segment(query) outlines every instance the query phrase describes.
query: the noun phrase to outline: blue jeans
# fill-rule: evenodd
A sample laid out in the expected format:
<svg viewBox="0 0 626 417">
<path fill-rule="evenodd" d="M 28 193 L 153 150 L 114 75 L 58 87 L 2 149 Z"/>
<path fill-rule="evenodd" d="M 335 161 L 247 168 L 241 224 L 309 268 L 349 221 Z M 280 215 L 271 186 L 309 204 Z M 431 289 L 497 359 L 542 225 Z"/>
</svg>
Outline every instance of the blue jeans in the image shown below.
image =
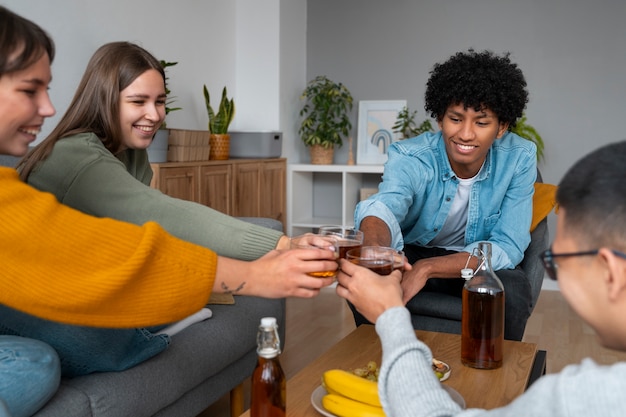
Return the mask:
<svg viewBox="0 0 626 417">
<path fill-rule="evenodd" d="M 36 340 L 15 336 L 0 335 L 0 417 L 29 417 L 42 407 L 54 394 L 57 390 L 59 385 L 61 372 L 59 359 L 54 349 L 45 343 Z"/>
<path fill-rule="evenodd" d="M 170 342 L 169 335 L 151 333 L 165 326 L 144 329 L 118 329 L 98 328 L 68 325 L 38 318 L 4 306 L 0 304 L 0 334 L 21 336 L 43 341 L 55 349 L 61 361 L 61 369 L 63 377 L 73 377 L 98 372 L 121 371 L 132 367 L 152 357 L 166 349 Z"/>
</svg>

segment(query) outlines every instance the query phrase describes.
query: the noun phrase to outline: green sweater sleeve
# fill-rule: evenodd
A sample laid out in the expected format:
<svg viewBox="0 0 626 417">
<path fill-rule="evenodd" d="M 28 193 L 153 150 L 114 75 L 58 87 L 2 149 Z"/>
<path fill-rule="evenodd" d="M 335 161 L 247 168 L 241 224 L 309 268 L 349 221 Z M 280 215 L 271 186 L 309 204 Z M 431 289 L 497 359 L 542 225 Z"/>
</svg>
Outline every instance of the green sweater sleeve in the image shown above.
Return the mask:
<svg viewBox="0 0 626 417">
<path fill-rule="evenodd" d="M 28 179 L 28 183 L 41 190 L 53 193 L 59 201 L 86 213 L 101 217 L 108 217 L 140 225 L 153 220 L 174 236 L 211 249 L 222 256 L 244 260 L 253 260 L 274 249 L 282 233 L 239 220 L 200 204 L 170 197 L 142 182 L 149 182 L 151 173 L 145 151 L 130 152 L 130 158 L 124 158 L 124 163 L 109 152 L 94 134 L 80 134 L 59 140 L 48 158 L 37 166 Z"/>
</svg>

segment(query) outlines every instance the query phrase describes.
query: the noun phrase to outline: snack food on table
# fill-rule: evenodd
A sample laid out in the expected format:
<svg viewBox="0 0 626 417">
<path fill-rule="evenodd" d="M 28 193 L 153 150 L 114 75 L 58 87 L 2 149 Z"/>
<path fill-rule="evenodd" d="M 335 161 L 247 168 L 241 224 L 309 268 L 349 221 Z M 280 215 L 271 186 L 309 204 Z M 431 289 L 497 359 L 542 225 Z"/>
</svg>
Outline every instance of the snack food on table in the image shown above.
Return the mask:
<svg viewBox="0 0 626 417">
<path fill-rule="evenodd" d="M 328 393 L 322 399 L 322 405 L 328 411 L 340 417 L 380 417 L 385 416 L 379 399 L 377 382 L 358 376 L 351 372 L 338 369 L 333 369 L 324 372 L 322 379 L 322 384 Z"/>
<path fill-rule="evenodd" d="M 324 372 L 322 379 L 322 385 L 328 393 L 322 399 L 322 405 L 328 411 L 340 417 L 375 417 L 384 416 L 378 393 L 377 383 L 379 372 L 379 367 L 375 361 L 369 361 L 366 366 L 350 370 L 332 369 Z M 433 358 L 432 363 L 433 372 L 441 380 L 446 380 L 451 368 L 445 363 Z"/>
<path fill-rule="evenodd" d="M 379 371 L 379 367 L 375 361 L 369 361 L 365 367 L 357 368 L 353 369 L 351 372 L 358 376 L 369 380 L 376 381 L 378 380 Z"/>
<path fill-rule="evenodd" d="M 450 367 L 446 364 L 434 358 L 432 360 L 432 366 L 436 376 L 440 379 L 438 380 L 443 380 L 446 376 L 446 374 L 450 371 Z"/>
<path fill-rule="evenodd" d="M 385 414 L 382 408 L 374 406 L 347 398 L 340 395 L 329 394 L 322 397 L 322 406 L 328 411 L 340 417 L 384 417 Z"/>
<path fill-rule="evenodd" d="M 338 369 L 334 369 L 324 372 L 322 381 L 325 389 L 331 394 L 336 394 L 364 403 L 380 407 L 381 405 L 378 395 L 378 391 L 377 382 L 358 376 L 351 372 Z"/>
<path fill-rule="evenodd" d="M 373 381 L 377 381 L 379 373 L 379 367 L 375 361 L 369 361 L 365 367 L 355 368 L 351 372 L 360 377 Z M 440 380 L 444 379 L 450 370 L 450 367 L 445 363 L 434 358 L 432 360 L 432 367 L 435 374 Z"/>
</svg>

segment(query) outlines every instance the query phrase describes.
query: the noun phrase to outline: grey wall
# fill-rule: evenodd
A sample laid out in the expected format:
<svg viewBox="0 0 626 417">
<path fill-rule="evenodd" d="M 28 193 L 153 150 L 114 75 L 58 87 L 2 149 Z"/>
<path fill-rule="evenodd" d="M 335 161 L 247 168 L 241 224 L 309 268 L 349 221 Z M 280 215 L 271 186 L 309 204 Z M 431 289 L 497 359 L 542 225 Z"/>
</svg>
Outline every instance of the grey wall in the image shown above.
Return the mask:
<svg viewBox="0 0 626 417">
<path fill-rule="evenodd" d="M 603 144 L 626 138 L 623 128 L 626 90 L 626 3 L 622 0 L 478 0 L 468 1 L 458 0 L 309 0 L 308 6 L 307 59 L 307 79 L 323 74 L 348 86 L 356 100 L 407 99 L 410 107 L 418 111 L 418 119 L 426 118 L 423 108 L 423 96 L 429 71 L 433 64 L 446 59 L 454 53 L 471 47 L 478 50 L 489 49 L 499 53 L 509 51 L 526 75 L 530 96 L 526 112 L 530 123 L 536 127 L 546 142 L 546 157 L 540 167 L 547 182 L 557 183 L 571 164 L 583 155 Z M 337 155 L 336 161 L 346 160 L 346 156 Z M 551 229 L 555 219 L 551 216 Z"/>
<path fill-rule="evenodd" d="M 467 48 L 490 49 L 498 53 L 509 51 L 526 75 L 530 96 L 527 112 L 529 122 L 537 128 L 546 142 L 546 158 L 541 168 L 547 181 L 557 182 L 576 159 L 600 145 L 626 137 L 622 129 L 626 91 L 626 3 L 621 0 L 601 0 L 593 2 L 577 0 L 476 0 L 472 1 L 436 0 L 405 1 L 401 0 L 316 0 L 308 2 L 307 79 L 322 74 L 347 84 L 356 100 L 407 99 L 410 107 L 418 111 L 418 118 L 426 118 L 423 108 L 423 96 L 428 73 L 434 63 L 444 60 L 456 52 Z"/>
<path fill-rule="evenodd" d="M 160 59 L 179 62 L 177 66 L 168 68 L 169 86 L 183 111 L 171 112 L 167 119 L 168 127 L 186 129 L 207 129 L 208 118 L 201 87 L 206 84 L 214 99 L 219 99 L 223 87 L 227 85 L 229 97 L 234 97 L 237 109 L 231 130 L 283 130 L 292 138 L 293 120 L 283 119 L 291 113 L 280 108 L 297 102 L 299 91 L 305 83 L 305 34 L 306 0 L 183 0 L 179 1 L 163 0 L 2 0 L 2 4 L 37 23 L 50 33 L 57 46 L 57 55 L 52 67 L 53 77 L 50 93 L 58 114 L 46 122 L 39 140 L 49 133 L 69 104 L 87 63 L 96 48 L 107 42 L 125 40 L 140 44 Z M 282 51 L 288 52 L 289 60 L 282 59 Z"/>
<path fill-rule="evenodd" d="M 54 0 L 2 0 L 3 4 L 44 26 L 56 40 L 59 51 L 53 67 L 52 97 L 60 115 L 68 104 L 89 57 L 101 43 L 122 39 L 138 42 L 163 59 L 181 62 L 169 71 L 171 87 L 184 110 L 167 117 L 171 128 L 205 129 L 207 120 L 200 88 L 204 82 L 214 92 L 226 84 L 240 106 L 234 124 L 235 129 L 278 129 L 284 132 L 283 154 L 291 163 L 308 162 L 309 156 L 297 136 L 299 96 L 307 80 L 322 73 L 349 86 L 356 100 L 403 99 L 424 118 L 422 95 L 431 66 L 466 48 L 510 51 L 526 75 L 531 95 L 526 115 L 546 140 L 546 160 L 540 165 L 546 181 L 556 183 L 578 157 L 601 145 L 626 137 L 622 127 L 625 91 L 626 45 L 626 2 L 619 0 L 390 0 L 189 0 L 174 2 L 167 0 Z M 334 160 L 339 163 L 347 160 L 347 147 L 342 148 Z M 47 121 L 42 137 L 56 122 L 58 116 Z M 356 104 L 353 135 L 356 139 Z"/>
</svg>

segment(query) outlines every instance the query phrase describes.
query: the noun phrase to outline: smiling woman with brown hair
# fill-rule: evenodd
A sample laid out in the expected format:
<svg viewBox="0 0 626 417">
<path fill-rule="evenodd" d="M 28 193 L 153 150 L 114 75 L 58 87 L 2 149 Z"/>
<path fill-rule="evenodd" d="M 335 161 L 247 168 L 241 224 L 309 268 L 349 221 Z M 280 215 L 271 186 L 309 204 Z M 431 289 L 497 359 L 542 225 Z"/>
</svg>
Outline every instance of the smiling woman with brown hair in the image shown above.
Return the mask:
<svg viewBox="0 0 626 417">
<path fill-rule="evenodd" d="M 165 75 L 159 61 L 142 47 L 128 42 L 112 42 L 99 47 L 90 60 L 72 101 L 59 123 L 48 137 L 33 149 L 18 165 L 22 178 L 37 189 L 52 193 L 59 201 L 87 214 L 139 224 L 156 222 L 172 235 L 214 251 L 220 256 L 217 268 L 219 291 L 276 298 L 288 296 L 313 297 L 333 280 L 329 278 L 316 279 L 307 275 L 304 270 L 337 269 L 332 251 L 286 251 L 289 239 L 280 232 L 236 219 L 199 204 L 170 197 L 149 186 L 152 173 L 146 150 L 165 117 Z M 14 311 L 3 311 L 0 306 L 0 330 L 43 340 L 55 347 L 60 356 L 63 376 L 77 376 L 95 372 L 120 371 L 134 366 L 163 351 L 177 340 L 160 327 L 112 331 L 42 322 Z"/>
<path fill-rule="evenodd" d="M 14 169 L 0 167 L 0 258 L 3 262 L 0 278 L 0 317 L 4 320 L 6 311 L 32 314 L 45 319 L 85 326 L 120 327 L 146 326 L 173 322 L 197 311 L 206 304 L 212 291 L 222 292 L 240 287 L 239 294 L 278 298 L 289 296 L 312 297 L 332 281 L 309 277 L 307 273 L 325 266 L 337 268 L 331 252 L 322 250 L 303 250 L 299 253 L 273 251 L 255 264 L 217 256 L 215 252 L 171 236 L 153 221 L 138 226 L 106 218 L 91 217 L 61 204 L 50 194 L 38 191 L 22 182 Z M 45 119 L 56 113 L 48 95 L 51 73 L 50 65 L 54 55 L 53 42 L 40 27 L 0 6 L 0 154 L 22 156 L 40 131 Z M 32 415 L 54 394 L 59 382 L 59 360 L 53 349 L 38 341 L 0 333 L 0 416 L 22 417 Z"/>
</svg>

